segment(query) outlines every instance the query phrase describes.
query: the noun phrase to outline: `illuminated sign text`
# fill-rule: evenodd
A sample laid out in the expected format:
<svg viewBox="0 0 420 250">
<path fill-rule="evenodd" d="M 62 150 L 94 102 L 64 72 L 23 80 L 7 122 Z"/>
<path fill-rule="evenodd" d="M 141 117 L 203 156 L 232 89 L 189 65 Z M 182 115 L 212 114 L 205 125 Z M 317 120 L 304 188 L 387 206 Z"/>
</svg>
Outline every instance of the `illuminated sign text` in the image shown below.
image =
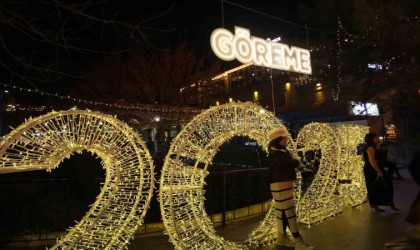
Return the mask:
<svg viewBox="0 0 420 250">
<path fill-rule="evenodd" d="M 304 49 L 284 44 L 271 41 L 267 41 L 261 38 L 250 36 L 250 31 L 247 29 L 235 26 L 235 34 L 233 34 L 228 30 L 221 28 L 215 29 L 211 35 L 210 41 L 213 52 L 222 60 L 229 61 L 236 59 L 242 63 L 254 63 L 255 65 L 283 70 L 308 74 L 312 74 L 310 59 L 310 54 L 309 50 Z"/>
</svg>

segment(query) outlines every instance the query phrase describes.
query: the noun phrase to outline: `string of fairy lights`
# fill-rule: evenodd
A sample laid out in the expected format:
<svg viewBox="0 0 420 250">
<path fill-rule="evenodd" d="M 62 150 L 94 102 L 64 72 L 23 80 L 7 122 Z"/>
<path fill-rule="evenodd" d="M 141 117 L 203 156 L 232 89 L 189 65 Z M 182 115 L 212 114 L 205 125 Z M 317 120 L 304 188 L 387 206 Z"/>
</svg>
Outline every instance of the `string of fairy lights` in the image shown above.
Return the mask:
<svg viewBox="0 0 420 250">
<path fill-rule="evenodd" d="M 352 44 L 357 42 L 362 44 L 366 44 L 365 42 L 375 29 L 373 26 L 370 27 L 365 30 L 359 35 L 357 35 L 353 34 L 346 29 L 342 23 L 340 19 L 338 22 L 338 29 L 337 33 L 340 33 L 341 39 L 345 44 Z M 406 56 L 408 54 L 404 53 L 400 54 L 399 52 L 399 54 L 395 54 L 386 60 L 383 61 L 381 66 L 381 70 L 384 69 L 389 69 L 394 61 Z M 401 17 L 400 20 L 405 19 L 403 20 L 410 21 L 414 21 L 418 20 L 418 17 L 404 17 L 406 18 Z M 373 46 L 376 47 L 376 43 L 373 43 Z M 376 19 L 378 19 L 377 16 Z"/>
<path fill-rule="evenodd" d="M 85 150 L 99 157 L 106 172 L 106 176 L 100 193 L 88 212 L 75 226 L 68 229 L 68 233 L 60 239 L 50 249 L 125 249 L 131 238 L 142 223 L 150 203 L 154 188 L 154 177 L 153 162 L 145 144 L 135 131 L 125 124 L 112 116 L 94 112 L 73 109 L 67 111 L 53 112 L 34 118 L 30 118 L 24 123 L 15 129 L 0 142 L 0 173 L 41 170 L 52 171 L 65 159 L 76 153 L 80 153 Z"/>
<path fill-rule="evenodd" d="M 336 35 L 337 43 L 336 63 L 337 69 L 337 74 L 336 81 L 332 88 L 331 92 L 333 100 L 338 101 L 341 90 L 340 87 L 342 83 L 341 66 L 341 56 L 342 52 L 341 39 L 341 30 L 339 27 L 337 30 L 337 37 Z M 338 25 L 338 27 L 342 26 L 341 21 L 339 16 L 337 19 Z"/>
<path fill-rule="evenodd" d="M 381 40 L 374 36 L 384 33 L 381 30 L 393 29 L 394 26 L 398 29 L 404 26 L 404 31 L 409 33 L 409 29 L 415 30 L 418 25 L 419 20 L 419 16 L 400 16 L 396 19 L 393 15 L 386 17 L 387 13 L 385 12 L 382 17 L 376 16 L 374 17 L 367 28 L 355 34 L 347 30 L 339 18 L 338 17 L 337 40 L 337 45 L 338 49 L 337 54 L 337 60 L 343 52 L 342 46 L 357 44 L 370 47 L 375 49 L 381 42 Z M 377 53 L 377 58 L 367 65 L 366 66 L 365 71 L 371 70 L 378 71 L 390 71 L 394 70 L 393 67 L 397 70 L 401 67 L 401 62 L 397 61 L 404 59 L 410 62 L 411 58 L 411 54 L 415 53 L 412 49 L 410 50 L 408 45 L 405 51 L 395 50 L 387 50 L 387 53 Z M 338 64 L 339 70 L 337 76 L 337 88 L 341 83 L 342 79 L 340 75 L 340 64 Z M 407 40 L 411 40 L 410 36 L 399 36 L 398 40 L 402 41 Z M 339 92 L 334 90 L 333 95 L 333 99 L 338 98 Z"/>
<path fill-rule="evenodd" d="M 31 89 L 22 87 L 18 87 L 10 84 L 0 83 L 0 84 L 6 88 L 19 90 L 20 91 L 24 91 L 29 93 L 33 93 L 41 95 L 54 97 L 80 103 L 106 107 L 113 108 L 132 110 L 144 111 L 153 112 L 181 112 L 196 113 L 200 113 L 202 109 L 184 107 L 180 108 L 172 107 L 170 109 L 159 107 L 160 108 L 154 107 L 145 107 L 133 105 L 128 106 L 114 103 L 115 104 L 102 102 L 81 99 L 72 97 L 68 95 L 67 96 L 45 92 L 41 90 L 37 89 Z M 42 106 L 37 108 L 32 107 L 26 108 L 26 110 L 41 111 L 45 111 L 46 106 Z M 8 107 L 11 109 L 19 109 L 19 107 Z"/>
</svg>

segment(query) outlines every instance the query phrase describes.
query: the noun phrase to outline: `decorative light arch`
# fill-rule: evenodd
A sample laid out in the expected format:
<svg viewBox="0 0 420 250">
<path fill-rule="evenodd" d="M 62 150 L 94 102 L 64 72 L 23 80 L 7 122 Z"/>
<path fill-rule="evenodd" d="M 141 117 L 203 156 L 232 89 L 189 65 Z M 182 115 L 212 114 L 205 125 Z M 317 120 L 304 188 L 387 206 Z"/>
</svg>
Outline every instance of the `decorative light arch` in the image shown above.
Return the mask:
<svg viewBox="0 0 420 250">
<path fill-rule="evenodd" d="M 295 150 L 304 153 L 310 150 L 321 150 L 321 158 L 319 168 L 311 184 L 303 194 L 300 188 L 302 179 L 298 178 L 298 182 L 295 188 L 295 196 L 297 200 L 297 211 L 299 222 L 309 224 L 320 222 L 343 211 L 346 207 L 358 205 L 362 203 L 366 200 L 366 190 L 362 168 L 363 164 L 361 160 L 357 155 L 357 145 L 361 143 L 364 135 L 368 130 L 368 126 L 348 125 L 339 126 L 335 129 L 326 123 L 309 123 L 300 130 L 295 141 Z"/>
<path fill-rule="evenodd" d="M 154 187 L 154 176 L 153 163 L 147 148 L 140 137 L 126 124 L 111 116 L 95 112 L 72 109 L 67 111 L 51 112 L 36 118 L 31 118 L 10 133 L 0 144 L 0 173 L 41 170 L 51 171 L 55 168 L 65 159 L 76 153 L 86 150 L 99 156 L 106 171 L 106 177 L 100 193 L 91 208 L 76 226 L 70 229 L 68 233 L 57 242 L 51 249 L 121 249 L 125 248 L 141 223 L 149 206 Z"/>
<path fill-rule="evenodd" d="M 297 207 L 299 221 L 308 224 L 312 221 L 316 221 L 337 213 L 338 205 L 333 199 L 335 198 L 334 193 L 337 187 L 337 179 L 340 153 L 339 151 L 335 132 L 332 127 L 324 123 L 309 123 L 302 128 L 297 135 L 295 148 L 303 153 L 309 150 L 321 150 L 322 157 L 318 171 L 310 186 L 299 200 Z"/>
<path fill-rule="evenodd" d="M 369 132 L 369 126 L 353 125 L 341 125 L 336 128 L 337 138 L 340 148 L 341 155 L 340 160 L 340 169 L 338 177 L 339 186 L 338 191 L 343 199 L 341 203 L 344 207 L 352 207 L 363 203 L 366 199 L 366 185 L 363 170 L 363 162 L 360 155 L 358 155 L 358 145 L 364 143 L 364 135 Z"/>
<path fill-rule="evenodd" d="M 232 103 L 211 108 L 193 118 L 174 139 L 165 160 L 161 175 L 159 196 L 160 200 L 162 217 L 167 233 L 176 249 L 248 249 L 245 245 L 227 241 L 218 236 L 204 209 L 204 192 L 205 178 L 208 173 L 207 168 L 221 145 L 229 139 L 235 136 L 247 136 L 253 139 L 266 150 L 268 142 L 266 134 L 273 128 L 283 126 L 280 120 L 275 117 L 272 113 L 253 103 Z M 272 222 L 264 221 L 256 231 L 266 231 L 274 228 Z M 276 238 L 275 234 L 271 237 L 264 237 L 267 242 L 271 242 Z M 255 237 L 259 237 L 260 234 L 253 232 L 250 236 L 249 242 Z"/>
<path fill-rule="evenodd" d="M 352 125 L 341 125 L 334 129 L 328 123 L 309 123 L 300 130 L 295 141 L 289 137 L 289 150 L 296 156 L 311 150 L 320 150 L 322 154 L 319 168 L 311 184 L 304 193 L 302 189 L 302 175 L 297 171 L 297 180 L 294 184 L 294 197 L 296 203 L 298 222 L 310 225 L 321 222 L 341 212 L 346 208 L 358 205 L 366 201 L 366 189 L 363 172 L 363 163 L 357 153 L 357 145 L 363 142 L 363 137 L 369 130 L 368 126 Z M 277 230 L 275 226 L 275 222 L 276 218 L 274 209 L 272 209 L 275 205 L 273 201 L 269 210 L 258 228 L 252 232 L 248 239 L 248 243 L 252 245 L 262 245 L 271 243 L 277 236 Z"/>
<path fill-rule="evenodd" d="M 13 131 L 0 142 L 0 173 L 41 170 L 50 171 L 58 166 L 63 159 L 83 150 L 98 154 L 106 171 L 106 179 L 100 195 L 82 220 L 51 249 L 73 248 L 90 249 L 121 249 L 126 247 L 131 237 L 141 223 L 149 206 L 154 187 L 154 178 L 153 165 L 150 155 L 141 139 L 130 127 L 111 116 L 95 112 L 72 109 L 68 111 L 54 112 L 35 118 L 31 118 Z M 273 128 L 284 126 L 272 113 L 253 103 L 233 103 L 214 107 L 193 118 L 172 142 L 162 170 L 159 198 L 160 198 L 162 218 L 169 236 L 177 249 L 247 249 L 246 245 L 226 241 L 217 235 L 204 210 L 204 182 L 208 166 L 221 145 L 229 139 L 238 135 L 244 135 L 256 140 L 266 150 L 267 142 L 266 133 Z M 340 126 L 335 130 L 327 124 L 311 123 L 302 128 L 295 142 L 290 138 L 289 148 L 295 156 L 299 151 L 322 150 L 321 166 L 312 184 L 303 195 L 300 189 L 301 178 L 295 184 L 298 221 L 309 224 L 318 222 L 342 211 L 345 207 L 357 205 L 366 200 L 366 189 L 363 178 L 362 163 L 357 154 L 357 145 L 362 142 L 363 135 L 368 131 L 368 127 L 351 125 Z M 248 237 L 246 243 L 253 245 L 270 244 L 277 236 L 275 224 L 274 202 L 261 223 Z"/>
</svg>

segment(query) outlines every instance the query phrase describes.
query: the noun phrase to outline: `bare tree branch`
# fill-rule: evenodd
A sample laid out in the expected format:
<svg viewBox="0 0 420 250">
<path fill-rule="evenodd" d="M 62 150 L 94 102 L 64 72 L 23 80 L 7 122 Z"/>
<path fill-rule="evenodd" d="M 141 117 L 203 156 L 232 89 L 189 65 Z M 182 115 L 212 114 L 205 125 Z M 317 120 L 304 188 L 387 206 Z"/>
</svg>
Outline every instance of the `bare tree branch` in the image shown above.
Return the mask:
<svg viewBox="0 0 420 250">
<path fill-rule="evenodd" d="M 111 1 L 82 1 L 74 3 L 68 3 L 68 1 L 52 0 L 39 0 L 35 1 L 22 0 L 18 1 L 0 1 L 0 65 L 2 65 L 2 74 L 11 75 L 26 82 L 49 82 L 54 81 L 62 77 L 81 77 L 80 75 L 72 74 L 58 69 L 59 62 L 65 56 L 76 56 L 80 55 L 89 56 L 108 54 L 115 54 L 127 52 L 130 48 L 114 50 L 105 48 L 110 37 L 116 35 L 120 38 L 136 43 L 143 42 L 154 48 L 159 49 L 150 40 L 147 32 L 169 32 L 173 29 L 163 29 L 147 26 L 147 23 L 169 13 L 174 8 L 174 4 L 162 12 L 135 22 L 127 20 L 118 10 L 106 8 Z M 53 63 L 47 66 L 40 66 L 47 58 L 54 59 Z M 37 71 L 37 76 L 27 76 L 25 71 Z"/>
</svg>

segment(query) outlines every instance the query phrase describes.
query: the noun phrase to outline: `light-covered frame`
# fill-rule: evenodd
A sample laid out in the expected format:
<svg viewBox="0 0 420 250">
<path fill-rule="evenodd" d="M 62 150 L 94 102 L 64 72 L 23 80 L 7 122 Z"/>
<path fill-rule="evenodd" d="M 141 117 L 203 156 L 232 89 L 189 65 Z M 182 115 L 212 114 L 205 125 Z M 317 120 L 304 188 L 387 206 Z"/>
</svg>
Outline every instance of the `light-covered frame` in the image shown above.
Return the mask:
<svg viewBox="0 0 420 250">
<path fill-rule="evenodd" d="M 68 111 L 54 112 L 35 118 L 31 118 L 8 135 L 0 143 L 0 173 L 41 170 L 50 171 L 58 166 L 62 160 L 85 149 L 99 156 L 106 171 L 106 178 L 101 192 L 92 207 L 77 225 L 70 230 L 52 249 L 120 249 L 125 248 L 141 223 L 149 206 L 154 187 L 154 178 L 153 165 L 150 155 L 141 139 L 131 128 L 114 117 L 95 112 L 72 109 Z M 230 138 L 240 135 L 254 139 L 266 150 L 267 142 L 266 133 L 273 128 L 284 126 L 272 113 L 253 103 L 234 103 L 211 108 L 191 120 L 172 142 L 162 170 L 159 198 L 161 206 L 162 219 L 171 240 L 177 249 L 247 249 L 246 245 L 227 241 L 218 236 L 204 210 L 204 188 L 207 169 L 219 147 Z M 319 123 L 309 123 L 300 130 L 295 142 L 289 137 L 289 148 L 295 156 L 300 151 L 321 149 L 322 155 L 319 171 L 305 194 L 300 190 L 302 180 L 299 173 L 294 189 L 299 222 L 310 224 L 319 222 L 342 211 L 347 207 L 358 205 L 366 200 L 366 189 L 363 177 L 362 162 L 357 153 L 357 146 L 368 131 L 368 126 L 342 125 L 334 129 L 327 124 Z M 273 202 L 272 207 L 258 227 L 248 237 L 246 243 L 250 245 L 259 245 L 272 243 L 277 236 Z"/>
<path fill-rule="evenodd" d="M 90 209 L 77 225 L 69 229 L 68 233 L 57 242 L 51 249 L 124 249 L 142 221 L 149 206 L 154 187 L 154 177 L 153 162 L 147 148 L 140 137 L 129 126 L 112 116 L 86 110 L 79 110 L 74 109 L 66 111 L 51 112 L 36 118 L 31 118 L 10 133 L 0 144 L 0 173 L 7 173 L 24 171 L 45 170 L 50 171 L 57 167 L 63 160 L 75 153 L 81 153 L 84 149 L 99 156 L 106 171 L 106 176 L 100 193 Z"/>
<path fill-rule="evenodd" d="M 303 194 L 300 188 L 302 185 L 302 178 L 298 178 L 297 186 L 295 184 L 295 195 L 297 202 L 297 209 L 298 221 L 309 225 L 314 223 L 318 223 L 337 214 L 342 212 L 346 208 L 358 205 L 366 201 L 366 190 L 363 172 L 363 163 L 357 153 L 357 148 L 358 144 L 363 143 L 363 137 L 368 131 L 368 126 L 350 125 L 341 125 L 335 128 L 326 123 L 309 123 L 300 130 L 297 136 L 294 147 L 295 151 L 301 151 L 304 156 L 305 151 L 314 150 L 320 150 L 322 155 L 319 168 L 311 184 Z"/>
<path fill-rule="evenodd" d="M 172 142 L 161 173 L 159 199 L 160 199 L 162 219 L 171 242 L 175 245 L 175 249 L 247 249 L 246 245 L 227 241 L 218 236 L 211 222 L 208 218 L 204 206 L 204 192 L 205 178 L 208 173 L 207 169 L 221 145 L 234 136 L 246 136 L 253 139 L 266 150 L 268 142 L 267 135 L 268 131 L 275 127 L 283 126 L 280 121 L 272 113 L 253 103 L 232 103 L 211 108 L 198 115 L 188 123 Z M 260 237 L 259 233 L 252 232 L 250 238 Z M 255 231 L 265 231 L 260 225 Z M 265 238 L 268 242 L 273 241 L 273 237 Z M 268 223 L 267 229 L 272 229 L 272 223 Z"/>
</svg>

